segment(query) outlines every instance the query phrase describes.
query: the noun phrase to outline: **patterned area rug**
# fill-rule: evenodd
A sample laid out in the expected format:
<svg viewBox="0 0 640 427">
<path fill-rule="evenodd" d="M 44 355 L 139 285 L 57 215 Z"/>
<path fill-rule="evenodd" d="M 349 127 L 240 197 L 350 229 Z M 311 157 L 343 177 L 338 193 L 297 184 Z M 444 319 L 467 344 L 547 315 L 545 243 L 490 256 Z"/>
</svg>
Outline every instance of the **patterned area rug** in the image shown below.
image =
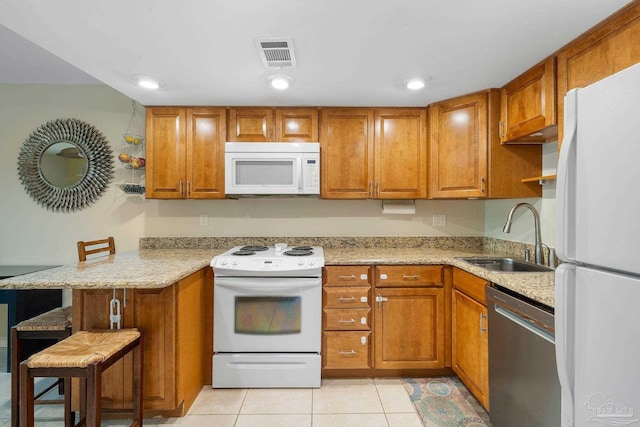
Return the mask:
<svg viewBox="0 0 640 427">
<path fill-rule="evenodd" d="M 425 427 L 491 427 L 488 414 L 457 377 L 436 377 L 434 378 L 405 378 L 405 385 Z"/>
</svg>

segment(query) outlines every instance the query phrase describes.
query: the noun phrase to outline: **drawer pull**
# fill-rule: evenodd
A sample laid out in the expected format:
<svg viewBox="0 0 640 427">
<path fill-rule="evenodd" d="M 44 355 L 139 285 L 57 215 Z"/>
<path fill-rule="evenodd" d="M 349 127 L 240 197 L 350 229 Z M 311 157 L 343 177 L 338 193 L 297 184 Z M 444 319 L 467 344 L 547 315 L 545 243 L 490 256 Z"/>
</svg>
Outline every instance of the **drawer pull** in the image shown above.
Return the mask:
<svg viewBox="0 0 640 427">
<path fill-rule="evenodd" d="M 416 280 L 420 278 L 420 275 L 403 275 L 403 279 L 406 280 Z"/>
<path fill-rule="evenodd" d="M 348 351 L 344 350 L 339 350 L 339 355 L 343 355 L 348 356 L 355 355 L 358 353 L 354 350 L 352 349 Z"/>
<path fill-rule="evenodd" d="M 339 301 L 342 302 L 353 302 L 357 299 L 354 297 L 339 297 Z"/>
<path fill-rule="evenodd" d="M 356 280 L 356 276 L 354 275 L 345 276 L 347 275 L 343 276 L 339 276 L 339 280 Z"/>
<path fill-rule="evenodd" d="M 339 318 L 338 323 L 356 323 L 356 320 L 354 319 L 346 320 L 340 319 Z"/>
</svg>

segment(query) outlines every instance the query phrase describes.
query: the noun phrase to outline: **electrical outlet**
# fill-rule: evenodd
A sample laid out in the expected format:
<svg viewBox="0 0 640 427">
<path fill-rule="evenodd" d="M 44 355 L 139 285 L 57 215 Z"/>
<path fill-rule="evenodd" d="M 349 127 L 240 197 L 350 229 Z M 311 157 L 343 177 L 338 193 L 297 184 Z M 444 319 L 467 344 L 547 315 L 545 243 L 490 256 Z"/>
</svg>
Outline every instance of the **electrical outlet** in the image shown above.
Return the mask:
<svg viewBox="0 0 640 427">
<path fill-rule="evenodd" d="M 202 214 L 200 214 L 200 225 L 203 226 L 207 226 L 208 224 L 208 214 L 204 213 Z"/>
<path fill-rule="evenodd" d="M 433 226 L 436 227 L 445 227 L 446 225 L 446 215 L 444 214 L 433 214 Z"/>
</svg>

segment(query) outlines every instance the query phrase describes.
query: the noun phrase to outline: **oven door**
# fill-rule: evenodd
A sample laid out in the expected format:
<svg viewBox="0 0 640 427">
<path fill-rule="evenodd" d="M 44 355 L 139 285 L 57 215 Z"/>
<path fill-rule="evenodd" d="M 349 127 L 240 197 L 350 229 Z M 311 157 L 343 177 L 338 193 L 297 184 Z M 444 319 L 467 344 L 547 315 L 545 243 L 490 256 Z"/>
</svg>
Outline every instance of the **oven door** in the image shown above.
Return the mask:
<svg viewBox="0 0 640 427">
<path fill-rule="evenodd" d="M 321 314 L 322 286 L 320 278 L 217 277 L 216 277 L 214 287 L 214 349 L 215 353 L 234 352 L 308 352 L 321 353 Z"/>
</svg>

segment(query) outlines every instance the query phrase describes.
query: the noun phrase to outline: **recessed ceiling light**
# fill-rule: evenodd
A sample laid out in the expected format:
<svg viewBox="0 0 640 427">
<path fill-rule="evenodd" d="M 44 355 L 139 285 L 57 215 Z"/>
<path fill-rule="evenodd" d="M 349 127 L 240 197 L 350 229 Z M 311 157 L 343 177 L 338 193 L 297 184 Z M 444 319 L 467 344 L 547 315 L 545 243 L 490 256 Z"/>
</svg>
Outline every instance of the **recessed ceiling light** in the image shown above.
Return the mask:
<svg viewBox="0 0 640 427">
<path fill-rule="evenodd" d="M 267 82 L 274 88 L 280 90 L 284 90 L 290 87 L 294 83 L 294 79 L 292 76 L 284 74 L 275 74 L 267 76 Z"/>
<path fill-rule="evenodd" d="M 407 89 L 414 90 L 419 90 L 425 87 L 428 82 L 430 81 L 430 77 L 425 78 L 423 77 L 418 77 L 416 78 L 412 78 L 406 81 L 405 85 Z"/>
<path fill-rule="evenodd" d="M 137 81 L 138 85 L 147 89 L 149 89 L 153 90 L 157 89 L 161 86 L 160 82 L 153 78 L 147 75 L 139 74 L 134 74 L 136 75 L 132 75 L 132 78 Z"/>
</svg>

